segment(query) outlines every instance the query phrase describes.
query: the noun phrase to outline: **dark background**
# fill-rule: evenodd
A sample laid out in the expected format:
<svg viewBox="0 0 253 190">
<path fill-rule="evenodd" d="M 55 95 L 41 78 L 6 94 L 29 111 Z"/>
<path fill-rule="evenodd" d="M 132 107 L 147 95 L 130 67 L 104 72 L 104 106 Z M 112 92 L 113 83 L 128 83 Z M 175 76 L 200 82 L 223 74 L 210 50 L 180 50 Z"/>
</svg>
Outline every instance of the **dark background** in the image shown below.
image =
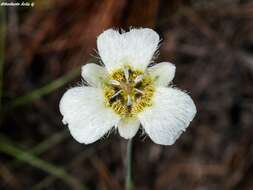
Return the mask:
<svg viewBox="0 0 253 190">
<path fill-rule="evenodd" d="M 169 61 L 175 64 L 177 69 L 174 85 L 188 91 L 196 104 L 198 113 L 188 129 L 173 146 L 160 146 L 139 134 L 134 139 L 134 179 L 136 190 L 221 190 L 239 189 L 244 190 L 253 189 L 253 59 L 253 2 L 248 0 L 107 0 L 34 0 L 35 7 L 0 7 L 0 40 L 1 44 L 0 49 L 1 102 L 0 155 L 0 189 L 77 189 L 122 190 L 124 186 L 126 141 L 117 134 L 112 134 L 91 145 L 83 145 L 76 142 L 69 133 L 66 126 L 62 124 L 58 106 L 60 98 L 66 90 L 81 81 L 80 66 L 90 61 L 96 61 L 96 37 L 104 30 L 111 27 L 127 29 L 131 26 L 136 27 L 149 27 L 155 29 L 163 39 L 160 50 L 160 55 L 157 61 Z"/>
</svg>

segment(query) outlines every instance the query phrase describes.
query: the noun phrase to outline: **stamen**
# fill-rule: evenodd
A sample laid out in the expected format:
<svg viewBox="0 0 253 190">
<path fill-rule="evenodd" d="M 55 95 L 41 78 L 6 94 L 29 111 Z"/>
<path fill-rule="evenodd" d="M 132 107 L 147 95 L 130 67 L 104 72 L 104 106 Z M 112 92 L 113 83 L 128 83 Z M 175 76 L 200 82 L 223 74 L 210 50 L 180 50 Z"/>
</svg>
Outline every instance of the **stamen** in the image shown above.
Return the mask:
<svg viewBox="0 0 253 190">
<path fill-rule="evenodd" d="M 123 90 L 120 90 L 114 94 L 111 98 L 112 99 L 119 95 L 122 91 Z"/>
<path fill-rule="evenodd" d="M 132 105 L 132 101 L 130 95 L 128 95 L 127 98 L 127 106 L 131 106 Z"/>
<path fill-rule="evenodd" d="M 124 73 L 127 83 L 129 80 L 129 69 L 126 67 L 124 67 Z"/>
<path fill-rule="evenodd" d="M 145 75 L 138 75 L 134 80 L 135 85 L 136 84 L 142 81 L 144 76 Z"/>
<path fill-rule="evenodd" d="M 120 82 L 116 80 L 110 80 L 110 84 L 117 86 L 120 86 Z"/>
<path fill-rule="evenodd" d="M 123 118 L 128 118 L 135 117 L 139 113 L 146 107 L 152 106 L 152 102 L 155 88 L 153 83 L 154 79 L 147 74 L 142 71 L 138 70 L 134 70 L 127 65 L 122 66 L 124 67 L 115 71 L 109 75 L 109 80 L 105 83 L 104 88 L 105 104 L 112 109 L 115 113 L 119 114 Z"/>
<path fill-rule="evenodd" d="M 144 92 L 136 88 L 134 88 L 135 91 L 141 94 L 144 94 Z"/>
</svg>

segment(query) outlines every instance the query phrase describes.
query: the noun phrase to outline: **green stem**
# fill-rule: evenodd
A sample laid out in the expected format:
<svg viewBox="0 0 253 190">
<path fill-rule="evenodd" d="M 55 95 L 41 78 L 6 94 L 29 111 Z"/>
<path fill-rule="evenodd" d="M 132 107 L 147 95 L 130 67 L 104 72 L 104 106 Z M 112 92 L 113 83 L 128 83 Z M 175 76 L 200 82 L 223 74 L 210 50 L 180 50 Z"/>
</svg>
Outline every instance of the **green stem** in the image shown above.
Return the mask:
<svg viewBox="0 0 253 190">
<path fill-rule="evenodd" d="M 132 149 L 133 143 L 131 138 L 128 142 L 127 147 L 127 154 L 126 156 L 127 160 L 126 164 L 126 168 L 127 174 L 126 172 L 125 190 L 134 190 L 134 186 L 132 178 Z"/>
<path fill-rule="evenodd" d="M 43 96 L 48 94 L 52 92 L 66 84 L 68 82 L 74 79 L 80 73 L 80 69 L 79 67 L 73 70 L 69 73 L 46 85 L 31 92 L 23 96 L 16 98 L 9 107 L 9 109 L 24 105 L 25 104 L 32 102 L 42 97 Z"/>
<path fill-rule="evenodd" d="M 50 163 L 40 159 L 32 154 L 13 145 L 10 141 L 10 140 L 5 137 L 0 135 L 0 152 L 2 152 L 15 158 L 19 160 L 27 163 L 34 167 L 38 168 L 60 179 L 61 179 L 72 187 L 72 189 L 80 189 L 87 190 L 87 188 L 82 185 L 78 180 L 70 175 L 62 168 L 56 166 Z"/>
</svg>

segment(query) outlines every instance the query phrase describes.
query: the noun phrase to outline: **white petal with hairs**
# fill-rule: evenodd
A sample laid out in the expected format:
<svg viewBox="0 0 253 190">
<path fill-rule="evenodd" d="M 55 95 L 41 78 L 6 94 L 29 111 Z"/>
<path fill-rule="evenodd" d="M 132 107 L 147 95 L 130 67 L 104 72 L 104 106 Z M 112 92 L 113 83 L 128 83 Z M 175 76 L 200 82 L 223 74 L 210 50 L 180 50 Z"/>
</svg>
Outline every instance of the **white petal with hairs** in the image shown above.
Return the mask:
<svg viewBox="0 0 253 190">
<path fill-rule="evenodd" d="M 111 29 L 107 30 L 100 34 L 97 40 L 98 51 L 100 56 L 108 71 L 110 72 L 116 69 L 120 68 L 125 64 L 129 64 L 134 67 L 132 68 L 144 70 L 150 63 L 154 54 L 158 47 L 159 41 L 159 36 L 154 30 L 146 28 L 141 29 L 132 29 L 128 32 L 119 33 L 119 31 Z"/>
<path fill-rule="evenodd" d="M 156 89 L 153 106 L 140 113 L 138 116 L 145 131 L 155 143 L 165 145 L 172 145 L 177 139 L 182 132 L 186 130 L 196 113 L 196 109 L 195 105 L 189 95 L 182 91 L 177 89 L 171 88 L 159 87 Z"/>
<path fill-rule="evenodd" d="M 104 102 L 103 93 L 101 89 L 90 87 L 75 87 L 68 90 L 63 96 L 60 102 L 60 111 L 63 116 L 63 122 L 67 124 L 72 135 L 78 142 L 88 144 L 94 142 L 99 139 L 108 132 L 114 126 L 120 121 L 120 117 L 111 110 L 105 107 Z"/>
</svg>

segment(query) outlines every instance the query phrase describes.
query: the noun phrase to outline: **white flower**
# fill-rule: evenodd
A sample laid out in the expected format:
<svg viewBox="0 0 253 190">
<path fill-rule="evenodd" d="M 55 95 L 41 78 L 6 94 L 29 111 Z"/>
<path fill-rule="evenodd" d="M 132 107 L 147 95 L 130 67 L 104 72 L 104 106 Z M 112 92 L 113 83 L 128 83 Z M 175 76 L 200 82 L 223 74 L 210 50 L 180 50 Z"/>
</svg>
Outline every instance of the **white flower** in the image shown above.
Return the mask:
<svg viewBox="0 0 253 190">
<path fill-rule="evenodd" d="M 152 62 L 152 58 L 158 47 L 159 41 L 159 37 L 157 33 L 151 29 L 144 28 L 142 29 L 132 29 L 128 32 L 120 34 L 118 31 L 110 29 L 103 32 L 97 39 L 98 52 L 105 67 L 99 66 L 93 63 L 87 64 L 82 67 L 82 77 L 88 82 L 90 86 L 75 87 L 68 90 L 63 96 L 60 102 L 60 111 L 63 116 L 63 123 L 67 124 L 72 135 L 78 142 L 88 144 L 98 140 L 114 127 L 118 130 L 120 135 L 127 139 L 132 138 L 137 132 L 141 125 L 146 133 L 156 144 L 169 145 L 173 144 L 180 135 L 189 125 L 196 113 L 196 107 L 189 95 L 176 88 L 168 87 L 175 75 L 175 66 L 168 62 L 159 63 L 152 67 L 147 66 Z"/>
</svg>

